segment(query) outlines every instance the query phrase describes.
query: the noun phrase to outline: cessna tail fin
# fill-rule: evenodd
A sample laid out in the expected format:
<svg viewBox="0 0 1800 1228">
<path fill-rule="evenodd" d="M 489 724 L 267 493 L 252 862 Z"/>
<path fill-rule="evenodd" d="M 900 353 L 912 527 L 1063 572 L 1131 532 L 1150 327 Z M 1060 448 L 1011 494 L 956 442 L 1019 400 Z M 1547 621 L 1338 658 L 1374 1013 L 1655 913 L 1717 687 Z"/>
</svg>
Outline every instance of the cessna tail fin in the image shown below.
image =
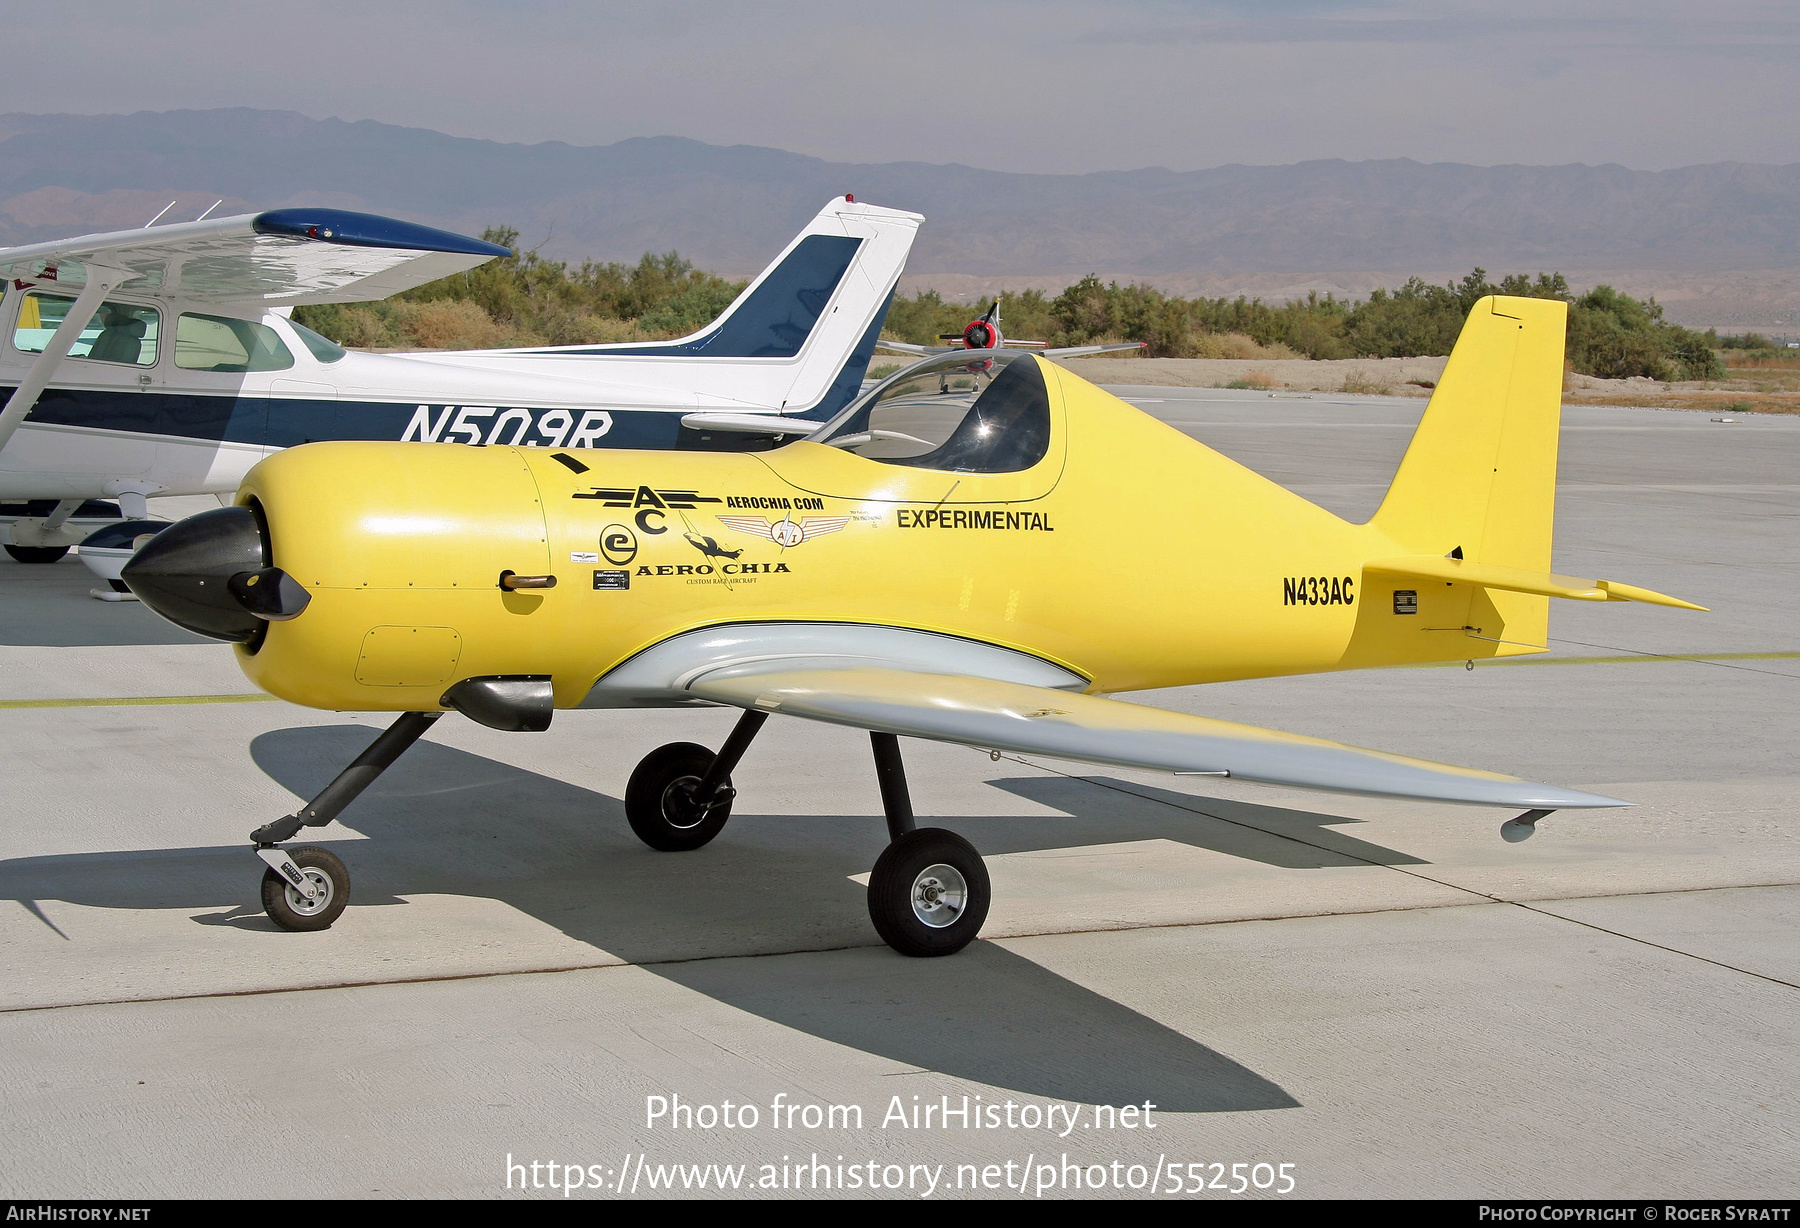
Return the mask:
<svg viewBox="0 0 1800 1228">
<path fill-rule="evenodd" d="M 579 355 L 787 361 L 793 366 L 785 407 L 787 414 L 822 419 L 836 412 L 857 393 L 922 217 L 918 214 L 859 203 L 847 196 L 834 198 L 716 320 L 694 334 L 661 343 L 565 347 L 530 352 Z"/>
</svg>

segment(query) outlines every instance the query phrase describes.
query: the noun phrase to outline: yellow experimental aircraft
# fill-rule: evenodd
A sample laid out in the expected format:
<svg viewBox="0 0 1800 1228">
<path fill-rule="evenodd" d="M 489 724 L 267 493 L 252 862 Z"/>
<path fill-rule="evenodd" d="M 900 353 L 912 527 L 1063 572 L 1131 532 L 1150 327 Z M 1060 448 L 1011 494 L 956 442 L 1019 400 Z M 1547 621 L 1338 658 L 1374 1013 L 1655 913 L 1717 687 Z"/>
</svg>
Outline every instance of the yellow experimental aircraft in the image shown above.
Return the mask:
<svg viewBox="0 0 1800 1228">
<path fill-rule="evenodd" d="M 328 927 L 348 902 L 348 873 L 327 849 L 279 847 L 306 826 L 324 826 L 448 709 L 502 730 L 544 730 L 555 709 L 729 704 L 745 711 L 720 751 L 680 742 L 652 751 L 631 775 L 624 806 L 635 833 L 657 850 L 695 850 L 718 834 L 731 812 L 731 772 L 770 713 L 869 729 L 891 841 L 870 875 L 869 910 L 880 937 L 907 955 L 948 955 L 975 937 L 989 908 L 989 878 L 974 847 L 947 830 L 914 827 L 896 734 L 1110 765 L 1369 795 L 1503 806 L 1525 811 L 1502 829 L 1516 840 L 1553 809 L 1629 805 L 1613 798 L 1104 698 L 1105 693 L 1259 677 L 1544 651 L 1550 597 L 1701 607 L 1629 585 L 1549 574 L 1566 306 L 1556 301 L 1495 297 L 1478 302 L 1381 508 L 1368 524 L 1350 524 L 1035 355 L 1005 349 L 937 356 L 888 378 L 807 439 L 761 453 L 588 452 L 454 444 L 329 442 L 287 449 L 254 467 L 232 506 L 197 515 L 157 535 L 124 571 L 133 592 L 177 624 L 234 643 L 245 674 L 267 692 L 308 707 L 404 714 L 311 803 L 251 834 L 267 869 L 261 899 L 276 924 L 298 930 Z M 1171 537 L 1194 545 L 1172 558 Z"/>
</svg>

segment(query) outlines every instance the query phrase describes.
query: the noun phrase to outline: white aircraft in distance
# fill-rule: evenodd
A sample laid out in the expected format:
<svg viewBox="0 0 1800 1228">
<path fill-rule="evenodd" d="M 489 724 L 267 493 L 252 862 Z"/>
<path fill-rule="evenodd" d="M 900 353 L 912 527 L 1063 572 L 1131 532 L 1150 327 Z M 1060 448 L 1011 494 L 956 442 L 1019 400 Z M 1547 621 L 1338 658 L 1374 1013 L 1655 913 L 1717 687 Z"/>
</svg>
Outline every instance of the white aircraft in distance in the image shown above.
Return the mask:
<svg viewBox="0 0 1800 1228">
<path fill-rule="evenodd" d="M 828 204 L 718 319 L 692 335 L 665 342 L 399 354 L 352 353 L 287 318 L 292 305 L 373 301 L 508 254 L 507 248 L 407 222 L 332 209 L 300 207 L 0 249 L 0 395 L 11 393 L 0 413 L 0 523 L 11 522 L 8 552 L 21 562 L 53 562 L 100 527 L 143 520 L 148 496 L 231 493 L 258 460 L 283 447 L 316 440 L 412 440 L 582 448 L 713 448 L 743 437 L 746 418 L 771 442 L 812 432 L 856 396 L 922 216 L 856 202 L 848 194 Z M 130 551 L 131 534 L 107 544 Z"/>
<path fill-rule="evenodd" d="M 928 356 L 967 350 L 1000 349 L 1025 349 L 1040 353 L 1052 359 L 1063 359 L 1103 353 L 1145 349 L 1146 343 L 1114 343 L 1061 347 L 1052 347 L 1043 341 L 1018 340 L 1003 336 L 1000 317 L 1000 301 L 995 299 L 985 314 L 970 322 L 960 333 L 939 334 L 939 340 L 961 342 L 957 345 L 939 346 L 925 346 L 882 339 L 877 343 L 880 348 L 918 356 Z"/>
</svg>

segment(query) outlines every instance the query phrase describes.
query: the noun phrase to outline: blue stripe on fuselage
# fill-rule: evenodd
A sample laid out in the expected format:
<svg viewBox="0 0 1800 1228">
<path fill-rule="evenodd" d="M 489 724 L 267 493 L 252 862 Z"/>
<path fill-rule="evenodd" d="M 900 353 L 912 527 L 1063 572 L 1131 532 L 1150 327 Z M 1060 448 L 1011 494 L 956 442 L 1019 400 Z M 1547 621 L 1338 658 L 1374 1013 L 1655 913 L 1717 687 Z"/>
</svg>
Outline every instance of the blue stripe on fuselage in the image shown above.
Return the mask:
<svg viewBox="0 0 1800 1228">
<path fill-rule="evenodd" d="M 139 434 L 152 434 L 205 440 L 260 444 L 265 437 L 269 398 L 262 396 L 219 395 L 141 391 L 110 391 L 46 388 L 25 419 L 26 423 L 88 427 Z M 14 388 L 7 388 L 4 393 L 9 401 Z"/>
<path fill-rule="evenodd" d="M 422 409 L 418 403 L 293 399 L 250 395 L 47 389 L 25 419 L 27 424 L 79 427 L 139 435 L 281 447 L 326 440 L 400 440 L 404 438 L 545 446 L 673 449 L 680 433 L 680 412 L 502 407 L 485 413 L 475 406 L 460 432 L 454 428 L 464 407 L 440 404 L 424 406 L 424 429 L 412 428 Z M 0 390 L 8 398 L 12 388 Z"/>
</svg>

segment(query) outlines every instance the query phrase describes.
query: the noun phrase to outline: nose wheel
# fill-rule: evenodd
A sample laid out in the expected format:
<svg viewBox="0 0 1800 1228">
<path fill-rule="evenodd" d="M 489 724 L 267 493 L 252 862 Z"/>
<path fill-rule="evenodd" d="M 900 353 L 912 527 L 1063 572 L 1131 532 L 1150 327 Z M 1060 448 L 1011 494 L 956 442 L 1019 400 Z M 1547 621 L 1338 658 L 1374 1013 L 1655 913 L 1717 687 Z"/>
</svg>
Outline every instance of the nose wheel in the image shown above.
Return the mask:
<svg viewBox="0 0 1800 1228">
<path fill-rule="evenodd" d="M 266 913 L 277 926 L 288 931 L 316 931 L 329 928 L 343 911 L 349 900 L 349 875 L 342 861 L 328 850 L 313 845 L 289 850 L 288 856 L 304 880 L 304 887 L 291 882 L 274 868 L 266 869 L 261 886 L 261 899 Z"/>
</svg>

